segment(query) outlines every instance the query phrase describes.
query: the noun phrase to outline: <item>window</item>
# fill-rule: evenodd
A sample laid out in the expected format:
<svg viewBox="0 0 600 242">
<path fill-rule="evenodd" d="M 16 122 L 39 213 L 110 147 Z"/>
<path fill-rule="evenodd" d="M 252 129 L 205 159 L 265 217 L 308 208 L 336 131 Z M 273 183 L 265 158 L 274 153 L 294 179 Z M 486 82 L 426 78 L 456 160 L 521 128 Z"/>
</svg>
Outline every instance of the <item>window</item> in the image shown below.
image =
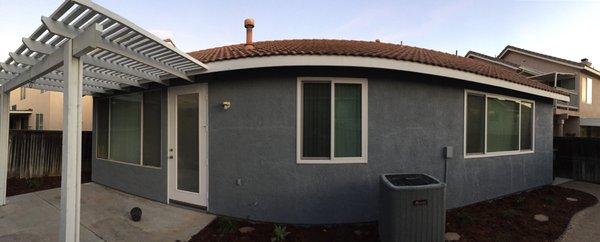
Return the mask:
<svg viewBox="0 0 600 242">
<path fill-rule="evenodd" d="M 43 114 L 36 114 L 35 119 L 36 117 L 35 123 L 36 121 L 36 130 L 43 130 L 44 123 Z"/>
<path fill-rule="evenodd" d="M 161 90 L 157 90 L 140 93 L 134 93 L 125 95 L 115 96 L 108 98 L 98 99 L 97 104 L 97 136 L 96 140 L 97 144 L 97 156 L 98 158 L 134 164 L 160 167 L 161 159 Z"/>
<path fill-rule="evenodd" d="M 298 155 L 298 163 L 367 163 L 367 80 L 351 78 L 298 78 L 298 139 L 297 143 Z"/>
<path fill-rule="evenodd" d="M 592 104 L 592 89 L 593 91 L 592 84 L 592 79 L 590 78 L 586 78 L 586 103 L 588 104 Z"/>
<path fill-rule="evenodd" d="M 21 87 L 20 90 L 20 100 L 22 100 L 26 99 L 26 89 L 25 87 Z"/>
<path fill-rule="evenodd" d="M 533 151 L 534 129 L 534 102 L 496 95 L 474 92 L 467 92 L 465 103 L 465 152 L 467 156 L 496 155 L 531 152 Z"/>
<path fill-rule="evenodd" d="M 582 77 L 581 82 L 581 102 L 588 104 L 592 104 L 592 96 L 593 98 L 592 91 L 593 90 L 592 83 L 592 79 L 588 77 Z"/>
</svg>

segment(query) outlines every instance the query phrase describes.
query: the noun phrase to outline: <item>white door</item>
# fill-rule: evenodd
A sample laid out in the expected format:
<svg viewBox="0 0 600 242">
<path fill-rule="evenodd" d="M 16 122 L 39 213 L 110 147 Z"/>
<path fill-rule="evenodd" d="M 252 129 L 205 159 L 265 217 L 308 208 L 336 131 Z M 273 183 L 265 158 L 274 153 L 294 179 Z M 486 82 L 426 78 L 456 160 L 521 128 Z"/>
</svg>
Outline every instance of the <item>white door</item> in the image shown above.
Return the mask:
<svg viewBox="0 0 600 242">
<path fill-rule="evenodd" d="M 196 84 L 169 88 L 168 97 L 168 159 L 169 199 L 201 206 L 207 206 L 208 198 L 208 157 L 207 152 L 208 112 L 207 97 L 208 93 L 206 84 Z"/>
</svg>

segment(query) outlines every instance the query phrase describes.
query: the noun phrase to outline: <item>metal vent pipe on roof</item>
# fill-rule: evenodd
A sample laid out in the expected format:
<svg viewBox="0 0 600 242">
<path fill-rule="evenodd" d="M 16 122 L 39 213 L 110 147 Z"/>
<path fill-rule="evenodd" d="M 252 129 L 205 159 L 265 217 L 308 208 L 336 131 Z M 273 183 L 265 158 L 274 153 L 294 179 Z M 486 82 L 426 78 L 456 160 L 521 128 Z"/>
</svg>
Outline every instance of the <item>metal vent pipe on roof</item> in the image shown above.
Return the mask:
<svg viewBox="0 0 600 242">
<path fill-rule="evenodd" d="M 254 49 L 253 40 L 253 35 L 252 31 L 255 25 L 254 23 L 255 23 L 254 19 L 250 18 L 248 18 L 244 20 L 244 26 L 246 29 L 246 41 L 245 48 L 246 50 L 250 50 Z"/>
</svg>

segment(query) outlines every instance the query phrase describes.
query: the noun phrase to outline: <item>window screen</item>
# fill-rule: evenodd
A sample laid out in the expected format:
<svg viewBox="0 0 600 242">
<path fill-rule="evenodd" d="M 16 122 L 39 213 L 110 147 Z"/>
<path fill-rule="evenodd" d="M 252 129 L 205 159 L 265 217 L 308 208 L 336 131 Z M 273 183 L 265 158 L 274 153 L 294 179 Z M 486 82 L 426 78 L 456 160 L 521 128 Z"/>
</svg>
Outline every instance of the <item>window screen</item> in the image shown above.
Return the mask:
<svg viewBox="0 0 600 242">
<path fill-rule="evenodd" d="M 466 147 L 467 153 L 484 153 L 485 125 L 485 97 L 479 95 L 469 94 L 467 97 L 467 129 L 466 133 L 467 137 L 467 142 Z"/>
<path fill-rule="evenodd" d="M 335 130 L 335 157 L 361 157 L 362 138 L 361 136 L 362 130 L 361 93 L 362 89 L 360 84 L 335 84 L 335 114 L 334 118 Z"/>
<path fill-rule="evenodd" d="M 150 166 L 160 167 L 161 163 L 161 94 L 161 90 L 146 92 L 143 95 L 143 164 Z"/>
<path fill-rule="evenodd" d="M 303 83 L 303 92 L 302 115 L 303 132 L 302 155 L 304 157 L 330 157 L 331 145 L 331 83 Z"/>
<path fill-rule="evenodd" d="M 136 93 L 125 95 L 112 97 L 110 105 L 110 153 L 109 155 L 110 159 L 130 163 L 140 163 L 141 116 L 141 105 L 142 97 L 141 93 Z"/>
<path fill-rule="evenodd" d="M 97 157 L 99 158 L 108 159 L 108 139 L 109 117 L 109 98 L 103 98 L 101 99 L 97 99 L 96 104 L 97 109 L 96 130 L 97 128 L 96 136 L 97 136 L 96 140 L 97 144 L 96 145 Z"/>
</svg>

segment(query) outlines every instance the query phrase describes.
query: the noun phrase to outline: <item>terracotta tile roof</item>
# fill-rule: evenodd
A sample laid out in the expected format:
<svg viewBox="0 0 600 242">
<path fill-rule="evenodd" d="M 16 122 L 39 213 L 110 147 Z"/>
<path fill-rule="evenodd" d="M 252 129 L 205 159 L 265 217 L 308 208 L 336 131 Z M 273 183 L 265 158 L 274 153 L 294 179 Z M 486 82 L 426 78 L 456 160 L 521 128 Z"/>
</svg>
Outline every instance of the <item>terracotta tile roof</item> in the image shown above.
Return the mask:
<svg viewBox="0 0 600 242">
<path fill-rule="evenodd" d="M 244 44 L 238 44 L 202 50 L 188 53 L 193 57 L 205 63 L 245 58 L 271 56 L 294 55 L 329 55 L 350 56 L 371 57 L 407 61 L 458 70 L 503 80 L 543 90 L 561 94 L 565 94 L 557 89 L 533 80 L 528 79 L 508 68 L 476 60 L 437 51 L 403 45 L 366 41 L 344 40 L 305 39 L 297 40 L 283 40 L 254 42 L 254 50 L 244 50 Z"/>
</svg>

